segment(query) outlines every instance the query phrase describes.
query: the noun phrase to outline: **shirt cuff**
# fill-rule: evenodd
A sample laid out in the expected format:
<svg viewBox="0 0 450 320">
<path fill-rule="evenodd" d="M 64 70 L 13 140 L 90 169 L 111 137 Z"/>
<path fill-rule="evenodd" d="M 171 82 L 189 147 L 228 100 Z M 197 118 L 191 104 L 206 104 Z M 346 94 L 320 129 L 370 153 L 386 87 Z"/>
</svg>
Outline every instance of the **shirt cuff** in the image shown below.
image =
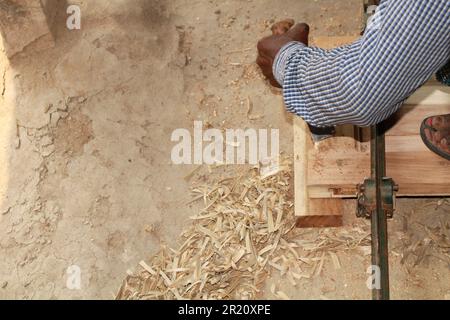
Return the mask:
<svg viewBox="0 0 450 320">
<path fill-rule="evenodd" d="M 286 67 L 289 60 L 293 55 L 293 54 L 307 46 L 305 46 L 302 42 L 292 41 L 283 46 L 278 53 L 275 58 L 272 68 L 273 74 L 278 83 L 283 86 L 285 74 Z"/>
</svg>

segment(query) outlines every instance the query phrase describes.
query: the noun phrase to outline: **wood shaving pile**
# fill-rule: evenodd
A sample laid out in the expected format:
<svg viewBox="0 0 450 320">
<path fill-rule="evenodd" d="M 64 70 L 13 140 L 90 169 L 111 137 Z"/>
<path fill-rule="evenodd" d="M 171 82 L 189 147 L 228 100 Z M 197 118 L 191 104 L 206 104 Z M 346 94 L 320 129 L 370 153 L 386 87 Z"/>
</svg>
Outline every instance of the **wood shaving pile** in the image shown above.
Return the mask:
<svg viewBox="0 0 450 320">
<path fill-rule="evenodd" d="M 237 177 L 223 179 L 212 185 L 205 184 L 192 189 L 194 201 L 203 200 L 204 208 L 198 215 L 191 217 L 192 223 L 182 235 L 182 242 L 177 250 L 165 246 L 148 262 L 140 262 L 140 271 L 127 277 L 119 291 L 116 299 L 253 299 L 258 298 L 265 281 L 271 271 L 278 271 L 295 285 L 300 280 L 310 278 L 321 273 L 326 259 L 330 260 L 336 268 L 340 267 L 338 251 L 370 246 L 370 235 L 363 229 L 353 232 L 333 230 L 308 231 L 295 229 L 295 220 L 293 206 L 292 177 L 293 173 L 291 164 L 283 163 L 278 172 L 263 179 L 258 168 L 249 169 Z M 299 239 L 301 232 L 315 232 L 313 240 Z M 279 291 L 273 293 L 280 299 L 289 298 L 283 292 Z"/>
</svg>

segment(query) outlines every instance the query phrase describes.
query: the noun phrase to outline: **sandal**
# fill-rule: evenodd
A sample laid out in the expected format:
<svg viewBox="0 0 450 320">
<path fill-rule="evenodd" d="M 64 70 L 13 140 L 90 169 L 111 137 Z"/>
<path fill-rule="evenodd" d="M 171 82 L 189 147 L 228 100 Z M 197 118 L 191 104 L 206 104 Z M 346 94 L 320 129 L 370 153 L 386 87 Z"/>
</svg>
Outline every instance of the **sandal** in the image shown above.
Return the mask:
<svg viewBox="0 0 450 320">
<path fill-rule="evenodd" d="M 445 115 L 437 116 L 430 117 L 424 120 L 421 126 L 420 130 L 420 134 L 425 145 L 432 151 L 445 159 L 450 160 L 450 114 Z"/>
<path fill-rule="evenodd" d="M 450 86 L 450 60 L 445 66 L 440 69 L 436 75 L 437 80 L 445 85 L 446 85 Z"/>
</svg>

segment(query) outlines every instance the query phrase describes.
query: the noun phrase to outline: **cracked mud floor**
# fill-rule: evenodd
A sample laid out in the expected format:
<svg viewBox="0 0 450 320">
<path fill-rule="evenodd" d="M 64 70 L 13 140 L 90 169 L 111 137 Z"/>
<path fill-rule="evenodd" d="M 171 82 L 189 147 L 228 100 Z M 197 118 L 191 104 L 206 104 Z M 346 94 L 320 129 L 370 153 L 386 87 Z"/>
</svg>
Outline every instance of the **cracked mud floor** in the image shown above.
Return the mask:
<svg viewBox="0 0 450 320">
<path fill-rule="evenodd" d="M 0 57 L 1 88 L 0 111 L 0 299 L 109 299 L 114 297 L 128 270 L 133 269 L 139 261 L 156 253 L 162 241 L 174 246 L 186 222 L 196 208 L 186 206 L 189 184 L 184 178 L 194 167 L 170 164 L 171 132 L 178 128 L 192 129 L 194 120 L 201 120 L 208 126 L 220 128 L 280 128 L 281 150 L 292 155 L 292 117 L 283 110 L 281 95 L 273 93 L 262 79 L 253 63 L 255 56 L 255 39 L 268 34 L 271 22 L 286 17 L 309 22 L 315 35 L 348 35 L 360 29 L 360 23 L 347 17 L 358 15 L 358 0 L 334 1 L 256 1 L 181 0 L 167 1 L 113 1 L 99 0 L 82 3 L 82 27 L 79 32 L 65 29 L 65 7 L 59 7 L 55 24 L 56 47 L 42 52 L 34 52 L 28 48 L 8 62 L 4 56 Z M 393 223 L 392 241 L 393 298 L 426 298 L 442 299 L 450 296 L 449 263 L 432 256 L 423 259 L 407 270 L 400 264 L 405 236 L 409 233 L 399 219 Z M 324 275 L 301 283 L 298 287 L 291 287 L 276 275 L 270 280 L 282 286 L 293 298 L 370 298 L 370 293 L 365 286 L 367 257 L 354 260 L 351 254 L 341 254 L 342 270 L 334 270 L 326 265 Z M 430 211 L 430 205 L 438 200 L 401 200 L 399 208 L 400 217 L 419 220 L 430 215 L 438 217 L 447 227 L 450 208 L 444 201 Z M 73 291 L 67 287 L 67 269 L 74 264 L 81 269 L 81 288 Z M 250 122 L 247 116 L 247 99 L 252 101 L 253 113 L 264 116 Z M 262 297 L 272 298 L 269 289 Z M 348 217 L 354 212 L 349 204 Z"/>
</svg>

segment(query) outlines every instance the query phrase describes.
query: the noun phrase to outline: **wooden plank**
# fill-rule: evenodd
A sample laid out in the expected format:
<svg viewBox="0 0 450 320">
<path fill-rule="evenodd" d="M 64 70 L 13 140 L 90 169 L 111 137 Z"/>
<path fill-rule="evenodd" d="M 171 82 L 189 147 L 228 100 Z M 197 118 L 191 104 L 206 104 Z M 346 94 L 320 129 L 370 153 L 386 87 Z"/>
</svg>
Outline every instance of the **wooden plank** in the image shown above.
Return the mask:
<svg viewBox="0 0 450 320">
<path fill-rule="evenodd" d="M 387 132 L 387 136 L 405 136 L 418 135 L 422 121 L 427 118 L 431 116 L 445 114 L 450 113 L 450 103 L 446 105 L 405 105 L 388 121 L 388 125 L 392 125 Z"/>
<path fill-rule="evenodd" d="M 308 155 L 313 145 L 310 135 L 309 129 L 306 123 L 299 116 L 294 119 L 294 138 L 295 142 L 294 147 L 295 191 L 295 213 L 298 217 L 297 226 L 302 228 L 317 227 L 337 227 L 342 226 L 342 219 L 343 209 L 342 200 L 338 199 L 322 199 L 318 200 L 310 199 L 307 187 L 308 183 L 307 179 L 308 165 Z"/>
<path fill-rule="evenodd" d="M 414 137 L 386 137 L 386 140 L 389 152 L 387 152 L 387 175 L 393 178 L 400 186 L 407 185 L 416 190 L 418 194 L 425 194 L 434 195 L 435 191 L 432 188 L 428 190 L 423 190 L 422 184 L 448 184 L 448 194 L 450 194 L 450 162 L 428 150 L 419 137 Z M 400 147 L 397 145 L 401 145 L 403 149 L 399 151 Z"/>
<path fill-rule="evenodd" d="M 355 182 L 370 176 L 370 166 L 367 161 L 370 157 L 370 151 L 360 152 L 355 147 L 354 139 L 349 137 L 340 137 L 325 140 L 317 144 L 315 148 L 310 151 L 309 155 L 307 180 L 309 186 L 330 185 L 356 185 Z"/>
<path fill-rule="evenodd" d="M 307 179 L 308 165 L 308 159 L 309 149 L 313 146 L 309 136 L 310 135 L 308 127 L 305 121 L 304 121 L 299 117 L 294 117 L 294 161 L 295 183 L 295 212 L 297 216 L 304 216 L 308 214 L 308 198 L 307 187 L 308 183 Z"/>
<path fill-rule="evenodd" d="M 450 105 L 450 87 L 441 85 L 431 81 L 425 85 L 415 92 L 405 103 L 411 105 L 443 105 L 447 106 Z"/>
<path fill-rule="evenodd" d="M 404 111 L 404 116 L 400 115 L 400 119 L 386 135 L 386 149 L 387 175 L 393 178 L 400 186 L 399 196 L 435 196 L 450 195 L 450 162 L 431 152 L 424 144 L 419 134 L 420 124 L 423 118 L 433 114 L 450 113 L 450 106 L 421 106 L 415 107 L 409 106 Z M 370 176 L 370 163 L 369 142 L 364 143 L 368 151 L 356 151 L 350 137 L 338 137 L 321 142 L 315 147 L 311 149 L 308 159 L 308 193 L 310 198 L 320 197 L 321 193 L 326 198 L 331 192 L 334 197 L 350 197 L 355 195 L 354 186 Z"/>
</svg>

